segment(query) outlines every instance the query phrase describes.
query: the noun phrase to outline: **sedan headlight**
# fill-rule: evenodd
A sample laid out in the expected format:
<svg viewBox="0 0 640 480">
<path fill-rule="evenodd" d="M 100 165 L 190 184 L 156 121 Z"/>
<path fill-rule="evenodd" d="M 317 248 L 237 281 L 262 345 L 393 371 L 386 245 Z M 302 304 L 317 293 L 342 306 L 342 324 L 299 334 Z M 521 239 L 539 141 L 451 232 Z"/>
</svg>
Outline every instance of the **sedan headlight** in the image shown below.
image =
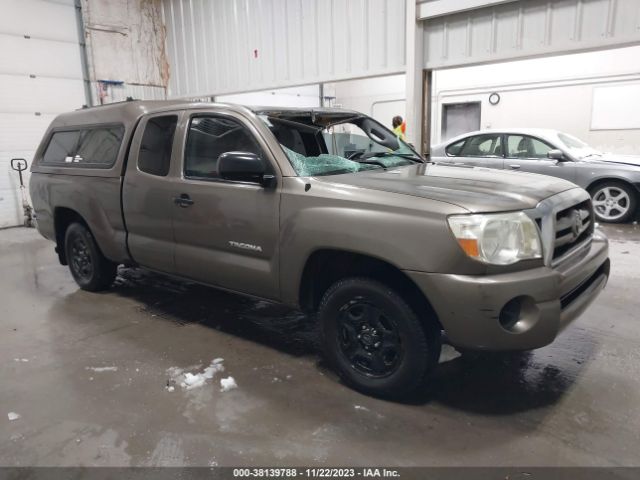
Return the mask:
<svg viewBox="0 0 640 480">
<path fill-rule="evenodd" d="M 511 213 L 489 214 L 455 215 L 448 217 L 449 225 L 458 242 L 467 255 L 485 263 L 497 265 L 509 265 L 525 259 L 542 258 L 542 251 L 539 233 L 535 222 L 522 212 L 509 212 Z"/>
</svg>

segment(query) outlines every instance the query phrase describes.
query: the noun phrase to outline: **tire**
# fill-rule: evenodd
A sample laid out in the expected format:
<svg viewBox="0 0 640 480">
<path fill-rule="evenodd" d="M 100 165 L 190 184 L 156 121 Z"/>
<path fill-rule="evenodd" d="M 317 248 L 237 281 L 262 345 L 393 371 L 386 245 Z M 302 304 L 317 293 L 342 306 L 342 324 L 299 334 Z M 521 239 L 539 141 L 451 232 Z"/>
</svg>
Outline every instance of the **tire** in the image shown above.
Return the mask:
<svg viewBox="0 0 640 480">
<path fill-rule="evenodd" d="M 117 269 L 117 265 L 104 257 L 97 245 L 90 231 L 83 225 L 79 223 L 72 223 L 67 229 L 65 233 L 65 250 L 67 262 L 72 275 L 74 279 L 81 289 L 94 292 L 106 289 L 111 286 L 116 276 Z"/>
<path fill-rule="evenodd" d="M 365 278 L 348 278 L 337 282 L 328 289 L 321 300 L 318 318 L 321 323 L 322 341 L 326 358 L 344 382 L 356 390 L 369 395 L 387 398 L 404 398 L 423 384 L 426 377 L 438 363 L 441 346 L 441 333 L 434 320 L 426 317 L 421 321 L 409 305 L 395 292 L 384 284 Z"/>
<path fill-rule="evenodd" d="M 590 188 L 595 216 L 598 221 L 606 223 L 623 223 L 632 219 L 635 213 L 637 205 L 637 194 L 631 186 L 621 182 L 611 181 L 607 181 Z"/>
</svg>

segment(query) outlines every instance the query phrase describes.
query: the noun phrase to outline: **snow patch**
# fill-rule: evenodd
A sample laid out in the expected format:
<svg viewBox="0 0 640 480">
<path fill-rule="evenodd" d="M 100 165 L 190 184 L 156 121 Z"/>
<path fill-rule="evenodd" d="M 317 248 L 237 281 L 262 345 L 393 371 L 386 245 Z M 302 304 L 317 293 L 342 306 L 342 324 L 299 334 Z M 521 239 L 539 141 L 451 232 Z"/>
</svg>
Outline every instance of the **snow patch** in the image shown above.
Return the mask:
<svg viewBox="0 0 640 480">
<path fill-rule="evenodd" d="M 22 362 L 24 363 L 29 362 L 29 359 L 25 358 L 14 358 L 14 361 L 17 362 Z"/>
<path fill-rule="evenodd" d="M 179 385 L 185 390 L 190 390 L 201 387 L 205 384 L 207 380 L 211 380 L 217 373 L 224 371 L 224 367 L 223 363 L 224 359 L 220 358 L 216 358 L 201 372 L 192 373 L 190 372 L 186 372 L 182 369 L 178 367 L 171 367 L 166 371 L 170 378 L 167 385 L 168 392 L 175 385 Z"/>
<path fill-rule="evenodd" d="M 230 376 L 229 377 L 220 379 L 220 383 L 221 387 L 220 392 L 224 392 L 237 388 L 238 386 L 234 378 Z"/>
<path fill-rule="evenodd" d="M 86 370 L 90 370 L 98 373 L 102 372 L 113 371 L 117 371 L 119 367 L 113 366 L 110 366 L 106 367 L 85 367 Z"/>
<path fill-rule="evenodd" d="M 175 388 L 174 386 L 170 385 L 165 387 L 168 392 L 174 392 Z"/>
<path fill-rule="evenodd" d="M 354 409 L 359 410 L 365 411 L 369 411 L 370 410 L 366 407 L 359 405 L 354 405 Z"/>
<path fill-rule="evenodd" d="M 439 359 L 439 363 L 443 363 L 451 361 L 457 358 L 461 357 L 461 353 L 451 346 L 447 344 L 442 345 L 441 354 Z"/>
<path fill-rule="evenodd" d="M 7 414 L 9 421 L 12 421 L 17 420 L 21 418 L 21 415 L 15 412 L 10 412 Z"/>
</svg>

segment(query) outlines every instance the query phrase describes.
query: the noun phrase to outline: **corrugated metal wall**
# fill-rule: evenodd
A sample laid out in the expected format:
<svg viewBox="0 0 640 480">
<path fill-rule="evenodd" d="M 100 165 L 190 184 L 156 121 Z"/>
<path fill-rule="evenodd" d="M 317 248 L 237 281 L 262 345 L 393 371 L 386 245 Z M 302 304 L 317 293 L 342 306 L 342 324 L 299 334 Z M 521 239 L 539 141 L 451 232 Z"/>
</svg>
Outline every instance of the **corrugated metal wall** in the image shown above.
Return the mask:
<svg viewBox="0 0 640 480">
<path fill-rule="evenodd" d="M 473 10 L 426 20 L 424 26 L 424 66 L 431 69 L 496 61 L 555 53 L 564 53 L 640 43 L 640 0 L 522 0 L 506 4 Z"/>
<path fill-rule="evenodd" d="M 225 1 L 193 0 L 163 0 L 163 15 L 167 33 L 167 49 L 170 65 L 169 97 L 215 95 L 402 72 L 405 60 L 405 0 L 247 0 Z"/>
</svg>

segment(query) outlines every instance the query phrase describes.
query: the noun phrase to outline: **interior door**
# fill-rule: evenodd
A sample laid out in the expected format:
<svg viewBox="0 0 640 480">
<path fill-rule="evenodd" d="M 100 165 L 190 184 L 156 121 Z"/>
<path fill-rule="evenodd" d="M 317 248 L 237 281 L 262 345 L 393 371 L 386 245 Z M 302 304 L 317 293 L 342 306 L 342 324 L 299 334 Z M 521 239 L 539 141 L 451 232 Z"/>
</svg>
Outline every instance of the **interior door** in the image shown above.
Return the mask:
<svg viewBox="0 0 640 480">
<path fill-rule="evenodd" d="M 547 153 L 556 148 L 541 139 L 528 135 L 510 134 L 505 136 L 506 151 L 505 166 L 506 169 L 518 170 L 563 178 L 571 181 L 575 181 L 575 165 L 573 161 L 560 161 L 548 158 Z"/>
<path fill-rule="evenodd" d="M 491 133 L 472 136 L 466 139 L 465 143 L 461 147 L 456 156 L 448 159 L 460 164 L 490 168 L 501 169 L 504 167 L 503 149 L 503 136 L 499 133 Z"/>
<path fill-rule="evenodd" d="M 174 255 L 174 242 L 172 218 L 173 199 L 175 188 L 175 164 L 179 151 L 174 141 L 176 129 L 181 113 L 164 113 L 147 117 L 142 120 L 137 130 L 132 143 L 123 186 L 123 210 L 127 231 L 128 248 L 134 260 L 142 266 L 169 273 L 175 273 Z"/>
<path fill-rule="evenodd" d="M 175 203 L 172 207 L 174 229 L 176 270 L 180 275 L 233 290 L 268 298 L 277 298 L 279 294 L 278 271 L 279 203 L 280 198 L 279 187 L 266 188 L 258 184 L 226 180 L 218 177 L 217 166 L 218 157 L 223 153 L 231 151 L 251 152 L 262 156 L 275 174 L 274 165 L 259 134 L 249 121 L 236 114 L 192 111 L 185 120 L 185 132 L 182 140 L 184 147 L 181 178 L 173 193 Z"/>
</svg>

